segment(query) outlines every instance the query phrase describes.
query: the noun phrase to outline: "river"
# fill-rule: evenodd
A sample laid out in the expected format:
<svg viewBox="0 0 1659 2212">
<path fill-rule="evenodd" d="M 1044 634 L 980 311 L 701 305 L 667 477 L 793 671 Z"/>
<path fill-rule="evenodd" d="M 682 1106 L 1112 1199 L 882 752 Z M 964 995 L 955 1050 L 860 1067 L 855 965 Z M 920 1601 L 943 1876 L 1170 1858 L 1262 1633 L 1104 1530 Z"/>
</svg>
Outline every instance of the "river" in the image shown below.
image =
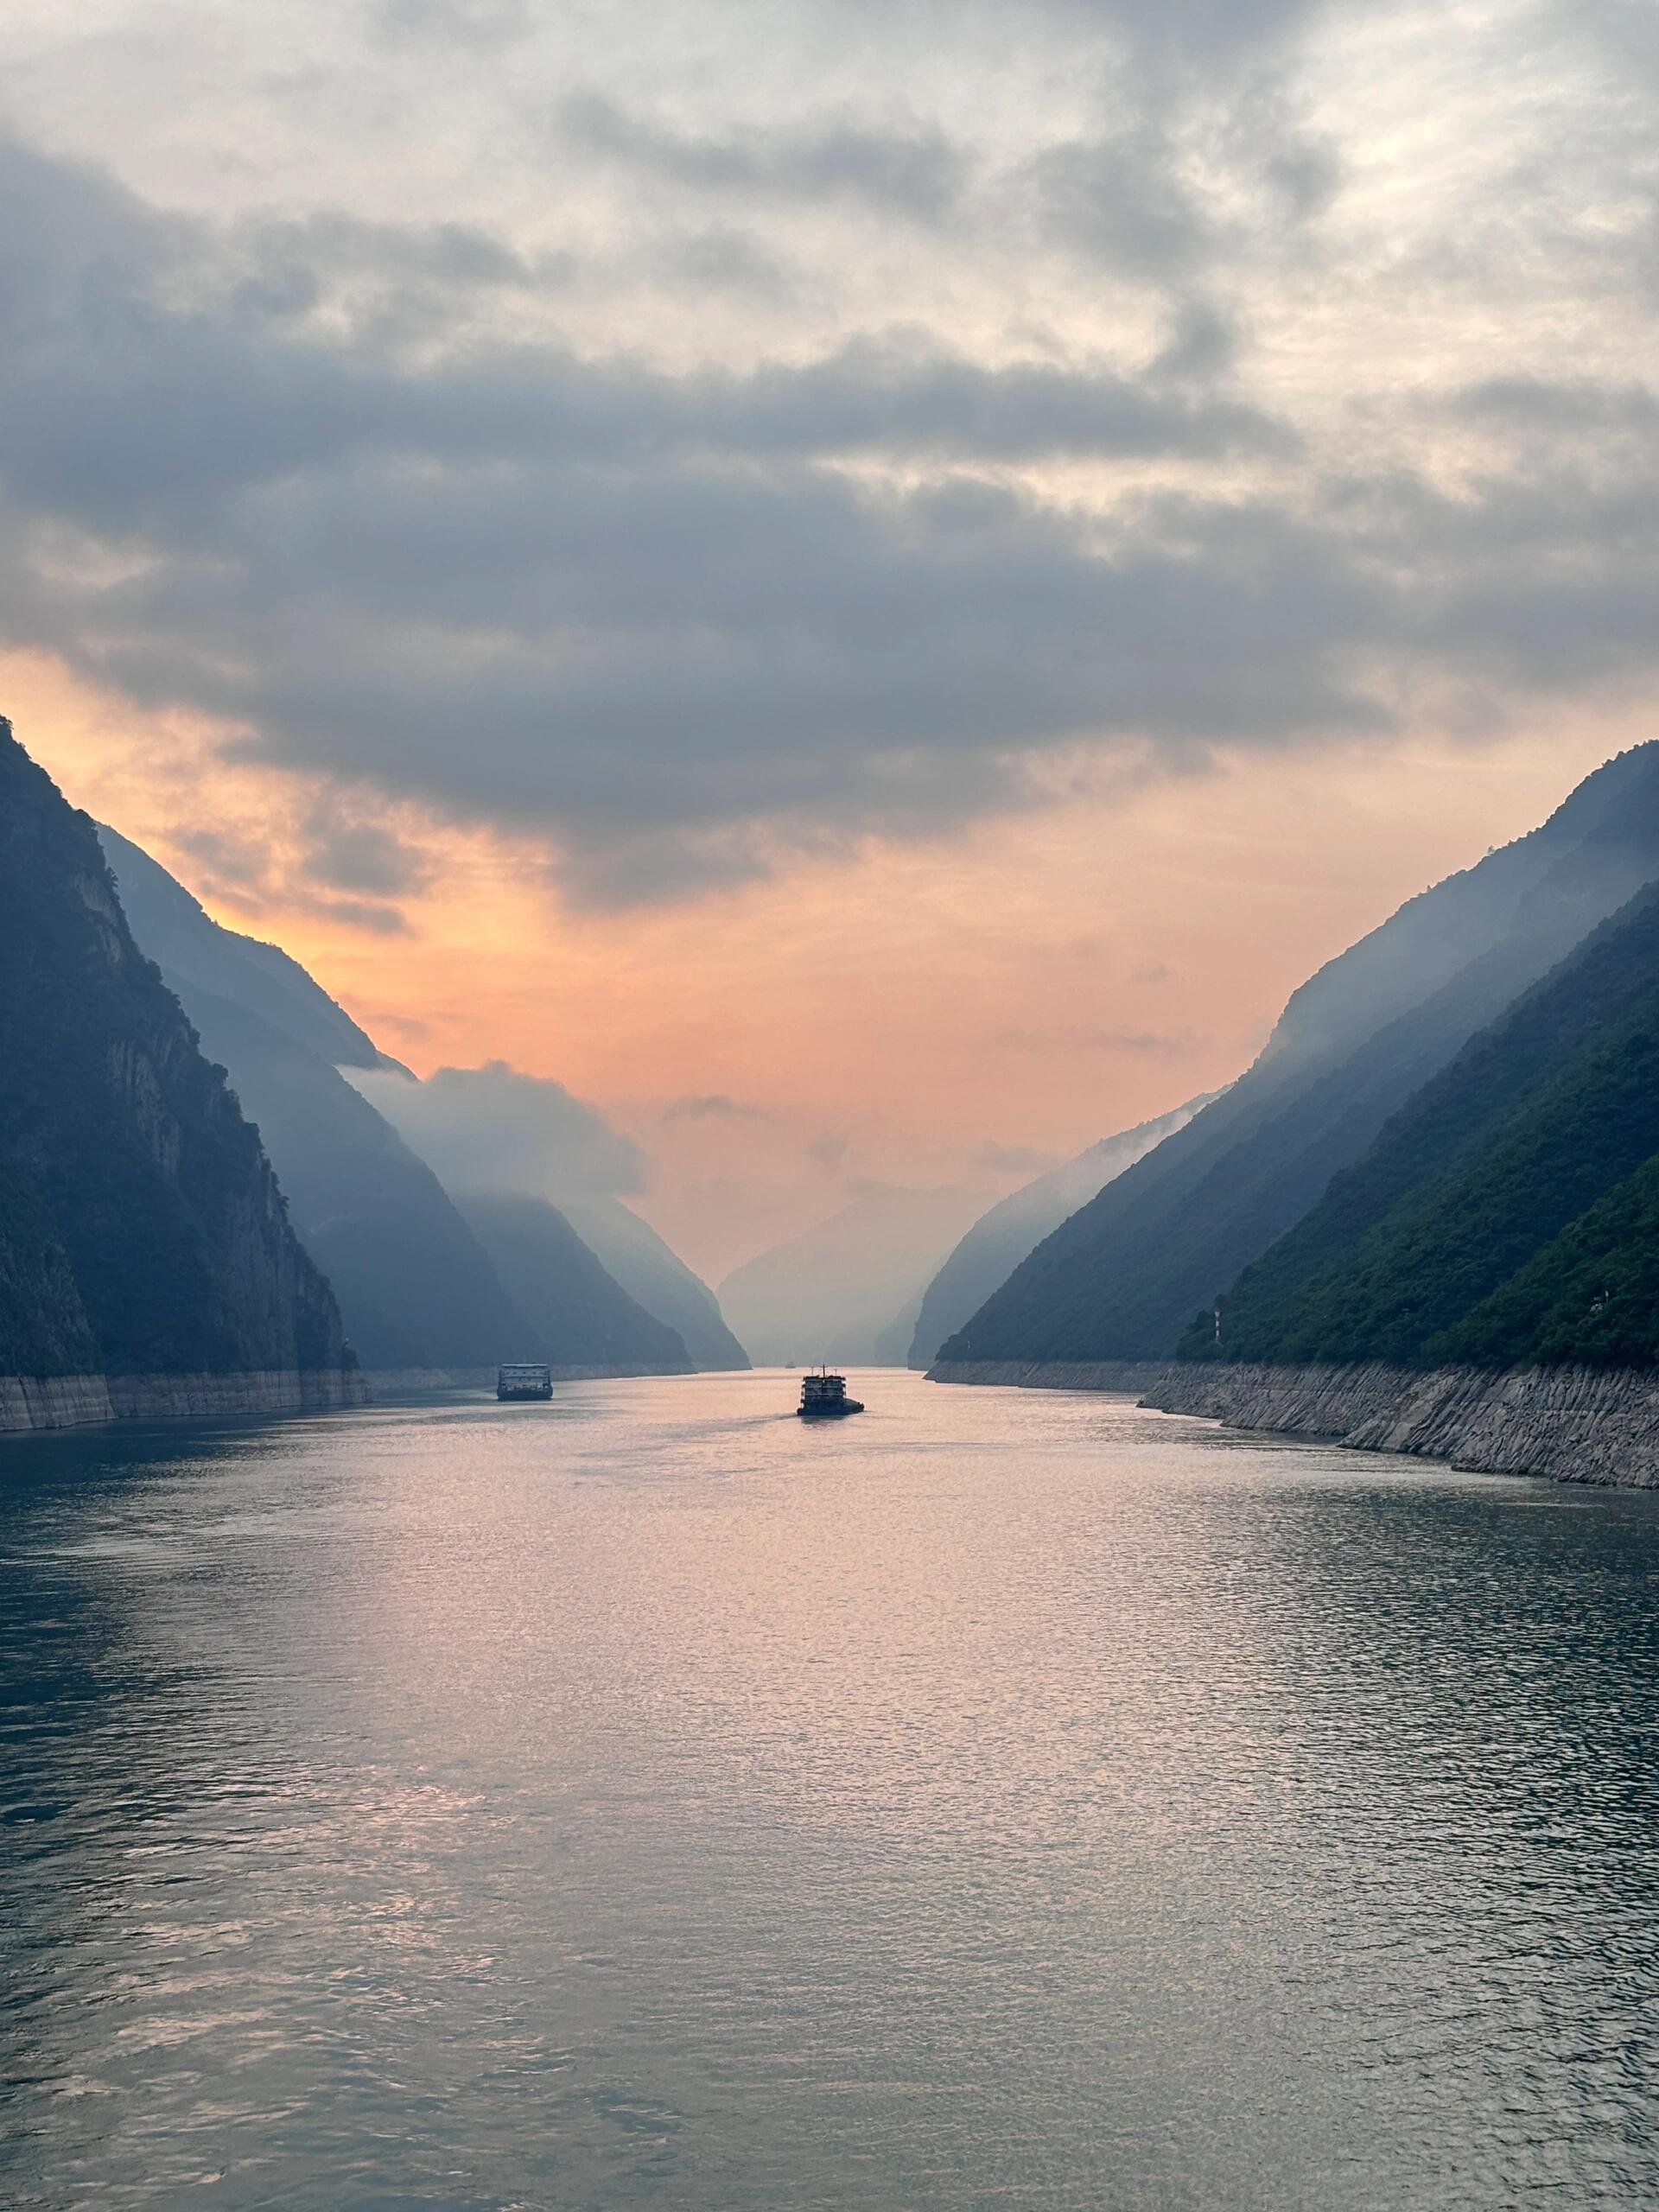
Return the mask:
<svg viewBox="0 0 1659 2212">
<path fill-rule="evenodd" d="M 302 2212 L 1404 2212 L 1659 2203 L 1659 1497 L 1573 1489 L 1224 1433 L 1102 1396 L 944 1388 L 887 1371 L 854 1379 L 866 1415 L 811 1427 L 789 1417 L 796 1381 L 777 1374 L 565 1385 L 550 1407 L 464 1399 L 278 1422 L 111 1428 L 0 1442 L 5 2119 L 0 2197 L 16 2206 Z"/>
</svg>

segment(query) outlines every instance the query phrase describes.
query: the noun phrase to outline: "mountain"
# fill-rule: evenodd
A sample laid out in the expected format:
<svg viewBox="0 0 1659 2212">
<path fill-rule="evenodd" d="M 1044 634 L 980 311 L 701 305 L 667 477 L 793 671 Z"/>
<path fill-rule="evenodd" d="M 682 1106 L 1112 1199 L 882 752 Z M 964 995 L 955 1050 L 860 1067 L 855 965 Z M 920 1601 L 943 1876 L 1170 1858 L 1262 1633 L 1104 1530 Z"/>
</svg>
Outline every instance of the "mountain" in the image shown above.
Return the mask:
<svg viewBox="0 0 1659 2212">
<path fill-rule="evenodd" d="M 561 1211 L 544 1199 L 518 1195 L 464 1195 L 460 1203 L 467 1223 L 489 1255 L 510 1298 L 530 1327 L 520 1350 L 526 1357 L 556 1357 L 557 1363 L 684 1372 L 693 1364 L 680 1335 L 649 1313 L 620 1287 Z"/>
<path fill-rule="evenodd" d="M 384 1370 L 485 1369 L 517 1352 L 568 1367 L 683 1365 L 680 1339 L 626 1297 L 573 1234 L 545 1221 L 543 1201 L 526 1198 L 523 1236 L 509 1239 L 496 1211 L 489 1218 L 531 1300 L 526 1311 L 505 1285 L 496 1258 L 427 1163 L 338 1069 L 386 1071 L 399 1083 L 415 1084 L 288 954 L 216 924 L 189 893 L 140 849 L 108 829 L 99 830 L 140 943 L 155 957 L 259 1130 L 288 1195 L 296 1229 L 335 1289 L 355 1352 L 368 1369 Z"/>
<path fill-rule="evenodd" d="M 1109 1185 L 1046 1240 L 940 1352 L 940 1366 L 987 1361 L 1060 1362 L 1166 1357 L 1192 1318 L 1314 1205 L 1333 1175 L 1364 1153 L 1389 1118 L 1481 1028 L 1659 871 L 1659 747 L 1649 743 L 1617 758 L 1586 780 L 1542 827 L 1416 898 L 1297 991 L 1260 1058 L 1230 1090 Z"/>
<path fill-rule="evenodd" d="M 855 1363 L 902 1363 L 905 1338 L 894 1332 L 894 1317 L 919 1296 L 947 1253 L 982 1207 L 982 1198 L 961 1189 L 881 1190 L 868 1193 L 816 1228 L 750 1261 L 721 1284 L 720 1303 L 753 1357 L 762 1365 L 830 1360 Z"/>
<path fill-rule="evenodd" d="M 105 823 L 97 831 L 132 928 L 149 957 L 184 985 L 238 1005 L 279 1033 L 292 1037 L 331 1066 L 376 1067 L 385 1063 L 370 1038 L 290 956 L 278 947 L 215 924 L 191 893 L 145 852 Z"/>
<path fill-rule="evenodd" d="M 1220 1342 L 1209 1316 L 1194 1324 L 1179 1347 L 1184 1357 L 1268 1363 L 1381 1361 L 1408 1368 L 1582 1363 L 1652 1365 L 1659 1356 L 1659 1252 L 1652 1236 L 1659 1209 L 1659 889 L 1649 887 L 1473 1040 L 1401 1111 L 1299 1224 L 1242 1275 L 1220 1304 Z"/>
<path fill-rule="evenodd" d="M 1217 1093 L 1201 1095 L 1163 1116 L 1096 1142 L 1072 1160 L 1054 1168 L 990 1207 L 959 1243 L 925 1292 L 905 1342 L 908 1364 L 918 1369 L 930 1367 L 947 1338 L 963 1326 L 1035 1247 L 1118 1175 L 1193 1118 Z"/>
<path fill-rule="evenodd" d="M 334 1287 L 354 1350 L 365 1367 L 377 1371 L 490 1367 L 525 1340 L 524 1322 L 474 1231 L 428 1166 L 339 1072 L 310 1048 L 243 1007 L 196 988 L 182 977 L 165 969 L 199 1029 L 205 1049 L 225 1065 L 244 1109 L 256 1122 L 287 1191 L 296 1228 Z"/>
<path fill-rule="evenodd" d="M 649 1224 L 619 1198 L 603 1195 L 563 1203 L 560 1210 L 614 1281 L 652 1315 L 677 1332 L 696 1367 L 705 1371 L 747 1369 L 748 1354 L 728 1325 L 715 1295 Z"/>
<path fill-rule="evenodd" d="M 196 1404 L 333 1403 L 360 1394 L 334 1296 L 295 1233 L 270 1161 L 218 1070 L 205 1059 L 180 1004 L 136 945 L 90 819 L 73 810 L 0 721 L 0 1374 L 35 1380 L 76 1376 L 243 1378 L 240 1395 L 196 1391 Z M 162 1401 L 141 1404 L 116 1390 L 118 1409 L 168 1410 Z"/>
<path fill-rule="evenodd" d="M 289 956 L 221 927 L 164 869 L 115 832 L 99 830 L 139 942 L 157 958 L 211 1054 L 225 1066 L 245 1112 L 256 1122 L 284 1185 L 296 1230 L 334 1287 L 354 1350 L 366 1368 L 383 1370 L 488 1366 L 524 1338 L 524 1326 L 486 1254 L 433 1173 L 338 1071 L 331 1055 L 340 1048 L 348 1066 L 379 1065 L 373 1043 Z"/>
</svg>

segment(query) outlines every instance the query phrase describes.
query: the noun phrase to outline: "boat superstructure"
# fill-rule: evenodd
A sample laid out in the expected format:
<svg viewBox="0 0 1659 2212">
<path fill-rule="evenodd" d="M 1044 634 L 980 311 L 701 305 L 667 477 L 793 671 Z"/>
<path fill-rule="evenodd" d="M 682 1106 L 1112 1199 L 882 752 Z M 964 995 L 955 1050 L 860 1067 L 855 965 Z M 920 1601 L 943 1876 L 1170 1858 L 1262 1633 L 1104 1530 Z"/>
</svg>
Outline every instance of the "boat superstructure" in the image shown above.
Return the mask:
<svg viewBox="0 0 1659 2212">
<path fill-rule="evenodd" d="M 862 1402 L 847 1397 L 845 1376 L 823 1368 L 803 1376 L 801 1399 L 797 1413 L 803 1418 L 840 1417 L 865 1410 Z"/>
<path fill-rule="evenodd" d="M 497 1397 L 502 1401 L 550 1400 L 552 1394 L 552 1380 L 550 1365 L 541 1363 L 517 1362 L 502 1364 L 498 1370 Z"/>
</svg>

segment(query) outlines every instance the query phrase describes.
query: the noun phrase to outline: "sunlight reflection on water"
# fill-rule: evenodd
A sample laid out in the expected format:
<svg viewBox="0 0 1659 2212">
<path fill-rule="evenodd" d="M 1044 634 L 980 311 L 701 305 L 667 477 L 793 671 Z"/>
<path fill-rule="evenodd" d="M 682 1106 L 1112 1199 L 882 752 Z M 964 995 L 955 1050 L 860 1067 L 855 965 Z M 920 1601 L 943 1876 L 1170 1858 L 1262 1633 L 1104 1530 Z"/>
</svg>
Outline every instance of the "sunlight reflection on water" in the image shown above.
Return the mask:
<svg viewBox="0 0 1659 2212">
<path fill-rule="evenodd" d="M 790 1377 L 717 1376 L 568 1387 L 549 1408 L 453 1402 L 273 1425 L 96 1432 L 0 1447 L 6 1694 L 0 1756 L 9 1944 L 7 2200 L 28 2206 L 376 2208 L 1449 2208 L 1656 2202 L 1654 1706 L 1659 1498 L 1559 1489 L 1226 1434 L 1096 1397 L 941 1389 L 884 1372 L 855 1386 L 873 1410 L 826 1432 L 789 1419 Z"/>
</svg>

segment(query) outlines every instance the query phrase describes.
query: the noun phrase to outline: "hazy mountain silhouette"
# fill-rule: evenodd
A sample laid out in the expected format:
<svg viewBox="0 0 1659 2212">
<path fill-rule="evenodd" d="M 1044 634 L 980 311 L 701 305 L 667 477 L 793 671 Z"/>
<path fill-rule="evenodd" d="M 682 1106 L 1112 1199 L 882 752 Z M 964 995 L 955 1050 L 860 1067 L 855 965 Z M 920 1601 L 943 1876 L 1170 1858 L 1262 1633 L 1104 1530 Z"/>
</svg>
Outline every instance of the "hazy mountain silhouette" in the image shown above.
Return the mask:
<svg viewBox="0 0 1659 2212">
<path fill-rule="evenodd" d="M 680 1335 L 648 1313 L 620 1287 L 563 1213 L 548 1201 L 522 1195 L 462 1194 L 459 1201 L 463 1216 L 489 1255 L 509 1296 L 530 1326 L 523 1348 L 529 1357 L 550 1357 L 548 1347 L 556 1347 L 559 1363 L 687 1371 L 693 1364 Z"/>
<path fill-rule="evenodd" d="M 121 891 L 124 906 L 148 957 L 181 982 L 237 1005 L 308 1047 L 331 1065 L 377 1066 L 385 1059 L 370 1038 L 295 959 L 282 949 L 213 921 L 193 894 L 147 853 L 105 823 L 98 824 L 98 835 Z"/>
<path fill-rule="evenodd" d="M 954 1188 L 926 1190 L 881 1189 L 862 1196 L 830 1219 L 746 1263 L 720 1286 L 721 1304 L 755 1362 L 764 1365 L 817 1361 L 902 1363 L 908 1333 L 894 1323 L 910 1301 L 918 1300 L 945 1255 L 983 1205 L 982 1195 Z"/>
<path fill-rule="evenodd" d="M 365 1367 L 394 1370 L 485 1368 L 508 1356 L 543 1357 L 556 1365 L 653 1367 L 685 1362 L 681 1340 L 611 1281 L 572 1231 L 562 1237 L 539 1217 L 543 1201 L 526 1198 L 527 1229 L 513 1249 L 521 1282 L 533 1284 L 532 1311 L 524 1311 L 503 1283 L 496 1261 L 429 1166 L 337 1068 L 397 1069 L 399 1080 L 414 1083 L 289 955 L 216 924 L 181 885 L 130 841 L 102 830 L 143 948 L 165 948 L 163 971 L 260 1129 L 288 1193 L 296 1228 L 335 1288 L 353 1344 Z M 531 1268 L 528 1247 L 539 1255 L 539 1272 Z M 546 1332 L 556 1315 L 563 1333 Z"/>
<path fill-rule="evenodd" d="M 1586 780 L 1542 827 L 1425 893 L 1320 971 L 1294 995 L 1262 1055 L 1238 1083 L 1046 1238 L 939 1354 L 942 1362 L 1080 1360 L 1166 1357 L 1191 1319 L 1314 1205 L 1335 1173 L 1361 1155 L 1391 1115 L 1478 1030 L 1659 870 L 1659 747 L 1649 743 L 1618 757 Z"/>
<path fill-rule="evenodd" d="M 677 1332 L 696 1368 L 709 1370 L 747 1369 L 750 1363 L 744 1347 L 728 1325 L 714 1291 L 686 1265 L 652 1226 L 620 1198 L 603 1194 L 563 1203 L 560 1210 L 614 1280 L 646 1311 Z"/>
<path fill-rule="evenodd" d="M 912 1313 L 901 1350 L 913 1368 L 931 1366 L 944 1340 L 966 1323 L 1036 1246 L 1111 1180 L 1191 1120 L 1219 1093 L 1205 1093 L 1162 1116 L 1096 1143 L 1077 1156 L 1001 1200 L 981 1217 L 953 1250 Z"/>
<path fill-rule="evenodd" d="M 431 1165 L 457 1197 L 530 1195 L 536 1203 L 556 1205 L 639 1306 L 680 1336 L 695 1363 L 721 1369 L 747 1364 L 742 1349 L 724 1325 L 713 1294 L 615 1192 L 638 1187 L 648 1169 L 644 1154 L 589 1103 L 575 1097 L 556 1081 L 493 1062 L 473 1068 L 442 1067 L 423 1081 L 383 1069 L 354 1074 L 353 1081 Z"/>
</svg>

